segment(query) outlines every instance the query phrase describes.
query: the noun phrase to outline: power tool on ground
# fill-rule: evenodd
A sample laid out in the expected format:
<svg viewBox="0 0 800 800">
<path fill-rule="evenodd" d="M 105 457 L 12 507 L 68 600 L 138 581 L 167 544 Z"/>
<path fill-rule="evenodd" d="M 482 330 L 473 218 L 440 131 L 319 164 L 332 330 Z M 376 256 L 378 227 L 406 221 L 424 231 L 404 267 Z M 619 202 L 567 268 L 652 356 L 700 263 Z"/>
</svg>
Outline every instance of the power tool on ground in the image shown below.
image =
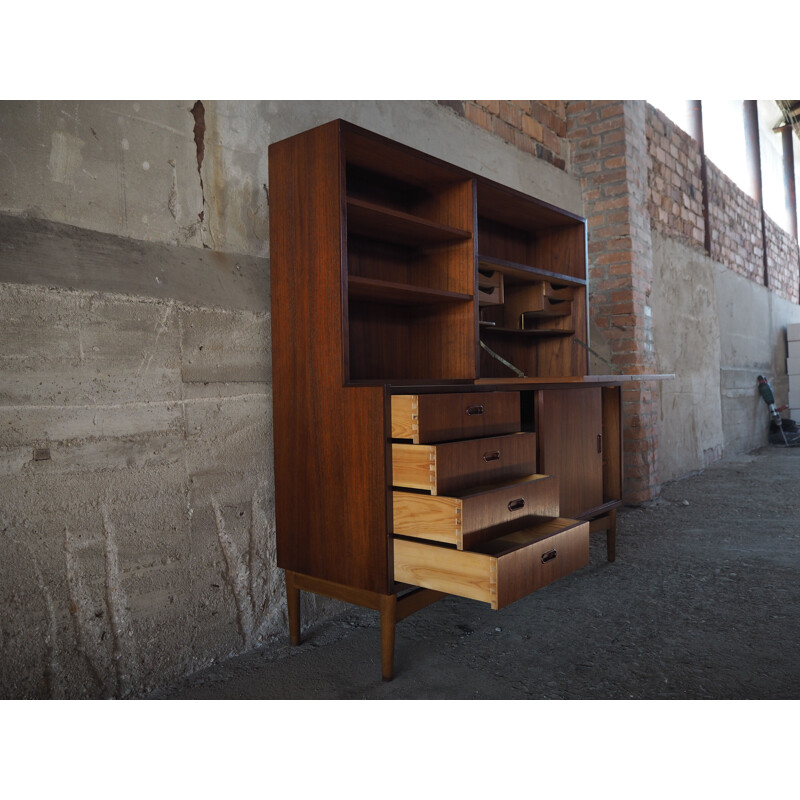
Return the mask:
<svg viewBox="0 0 800 800">
<path fill-rule="evenodd" d="M 768 380 L 763 376 L 759 374 L 758 379 L 758 387 L 760 395 L 768 407 L 772 423 L 779 429 L 786 445 L 790 445 L 783 429 L 783 421 L 780 415 L 780 411 L 784 408 L 778 409 L 776 405 L 774 392 Z"/>
</svg>

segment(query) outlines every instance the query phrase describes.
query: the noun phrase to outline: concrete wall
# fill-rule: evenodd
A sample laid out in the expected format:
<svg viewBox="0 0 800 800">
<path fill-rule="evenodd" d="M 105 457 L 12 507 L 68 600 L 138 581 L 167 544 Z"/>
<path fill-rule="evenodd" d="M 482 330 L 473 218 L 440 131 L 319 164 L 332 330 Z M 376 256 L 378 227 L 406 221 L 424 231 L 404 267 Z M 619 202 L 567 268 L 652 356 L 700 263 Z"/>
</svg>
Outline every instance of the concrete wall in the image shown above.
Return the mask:
<svg viewBox="0 0 800 800">
<path fill-rule="evenodd" d="M 444 105 L 427 102 L 212 102 L 0 102 L 0 697 L 133 697 L 218 659 L 286 634 L 283 576 L 275 566 L 272 461 L 267 151 L 268 143 L 340 116 L 579 213 L 583 208 L 579 182 L 561 169 L 511 146 Z M 305 594 L 304 619 L 312 624 L 340 606 Z"/>
<path fill-rule="evenodd" d="M 659 479 L 666 480 L 703 468 L 723 455 L 724 436 L 720 407 L 720 324 L 717 312 L 715 264 L 702 252 L 678 240 L 665 237 L 654 230 L 652 234 L 654 276 L 651 297 L 656 368 L 658 373 L 675 373 L 675 379 L 659 383 L 656 393 L 658 400 Z"/>
<path fill-rule="evenodd" d="M 720 361 L 721 415 L 725 437 L 725 453 L 745 452 L 766 443 L 769 416 L 766 405 L 753 389 L 758 374 L 768 376 L 774 389 L 778 406 L 788 403 L 788 381 L 786 373 L 786 328 L 788 324 L 800 322 L 800 306 L 720 266 L 715 264 L 716 305 L 720 328 L 721 356 Z"/>
<path fill-rule="evenodd" d="M 659 425 L 659 477 L 663 482 L 705 467 L 722 456 L 747 451 L 766 444 L 769 414 L 757 391 L 756 380 L 760 373 L 770 378 L 779 406 L 788 402 L 785 331 L 787 324 L 800 321 L 800 307 L 715 261 L 682 241 L 653 232 L 654 282 L 651 296 L 657 371 L 676 374 L 676 379 L 661 383 Z"/>
</svg>

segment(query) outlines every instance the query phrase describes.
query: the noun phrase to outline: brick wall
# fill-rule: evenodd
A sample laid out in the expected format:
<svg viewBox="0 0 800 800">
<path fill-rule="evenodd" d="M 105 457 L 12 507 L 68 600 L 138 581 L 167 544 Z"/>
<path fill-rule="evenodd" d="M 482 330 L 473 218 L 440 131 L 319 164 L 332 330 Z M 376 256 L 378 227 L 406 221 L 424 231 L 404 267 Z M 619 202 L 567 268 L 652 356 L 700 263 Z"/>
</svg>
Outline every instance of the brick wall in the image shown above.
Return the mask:
<svg viewBox="0 0 800 800">
<path fill-rule="evenodd" d="M 800 302 L 800 254 L 798 250 L 798 242 L 787 232 L 768 217 L 765 217 L 768 269 L 768 279 L 770 289 L 779 295 L 795 303 Z"/>
<path fill-rule="evenodd" d="M 666 235 L 684 239 L 693 245 L 704 247 L 704 224 L 702 197 L 701 157 L 698 143 L 676 125 L 658 109 L 648 105 L 646 118 L 649 161 L 648 165 L 650 194 L 648 204 L 652 228 Z"/>
<path fill-rule="evenodd" d="M 571 162 L 574 173 L 581 178 L 588 226 L 589 274 L 592 325 L 603 341 L 593 343 L 606 351 L 613 366 L 627 373 L 643 373 L 655 371 L 649 295 L 652 278 L 652 251 L 649 208 L 648 153 L 644 104 L 631 101 L 574 101 L 567 106 L 568 135 L 573 149 Z M 627 384 L 622 393 L 624 430 L 625 500 L 632 503 L 641 502 L 657 494 L 657 408 L 651 385 L 646 382 Z"/>
<path fill-rule="evenodd" d="M 563 170 L 568 168 L 569 149 L 566 133 L 566 101 L 528 100 L 467 100 L 463 101 L 438 101 L 453 109 L 461 116 L 492 133 L 521 150 L 542 159 Z"/>
<path fill-rule="evenodd" d="M 761 228 L 761 213 L 759 204 L 742 190 L 709 159 L 707 165 L 709 205 L 709 223 L 711 230 L 711 244 L 710 255 L 712 259 L 736 272 L 762 285 L 764 272 L 763 259 L 763 244 Z"/>
<path fill-rule="evenodd" d="M 701 159 L 698 143 L 659 110 L 647 105 L 647 130 L 649 161 L 649 197 L 648 204 L 652 229 L 671 237 L 681 239 L 694 246 L 704 247 Z M 707 170 L 711 240 L 710 256 L 733 271 L 763 285 L 764 279 L 763 244 L 761 225 L 761 209 L 758 203 L 709 160 Z M 800 288 L 800 264 L 797 240 L 766 216 L 767 249 L 769 288 L 777 294 L 793 302 L 797 302 Z"/>
</svg>

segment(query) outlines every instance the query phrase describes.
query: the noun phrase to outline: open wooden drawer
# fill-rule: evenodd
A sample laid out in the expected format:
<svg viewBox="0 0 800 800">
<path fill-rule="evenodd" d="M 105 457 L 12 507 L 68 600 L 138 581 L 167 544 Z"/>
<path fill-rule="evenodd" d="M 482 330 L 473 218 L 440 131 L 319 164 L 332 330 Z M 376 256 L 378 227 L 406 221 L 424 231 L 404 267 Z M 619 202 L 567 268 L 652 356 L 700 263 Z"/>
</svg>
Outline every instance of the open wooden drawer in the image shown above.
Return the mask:
<svg viewBox="0 0 800 800">
<path fill-rule="evenodd" d="M 532 432 L 518 432 L 502 436 L 463 440 L 432 445 L 392 443 L 392 484 L 397 487 L 427 491 L 434 495 L 457 493 L 477 486 L 526 477 L 536 472 L 536 434 Z"/>
<path fill-rule="evenodd" d="M 540 520 L 537 524 L 482 544 L 472 551 L 457 550 L 451 547 L 398 538 L 394 539 L 394 577 L 396 581 L 489 603 L 493 609 L 499 609 L 588 564 L 589 560 L 589 523 L 560 517 Z"/>
<path fill-rule="evenodd" d="M 482 543 L 534 523 L 541 517 L 559 517 L 559 486 L 557 477 L 535 474 L 520 480 L 472 488 L 451 496 L 399 490 L 393 491 L 393 534 L 455 545 L 458 550 L 471 550 Z"/>
<path fill-rule="evenodd" d="M 391 400 L 391 413 L 392 439 L 407 439 L 419 444 L 502 435 L 520 430 L 520 398 L 517 392 L 484 392 L 422 395 L 394 395 Z"/>
</svg>

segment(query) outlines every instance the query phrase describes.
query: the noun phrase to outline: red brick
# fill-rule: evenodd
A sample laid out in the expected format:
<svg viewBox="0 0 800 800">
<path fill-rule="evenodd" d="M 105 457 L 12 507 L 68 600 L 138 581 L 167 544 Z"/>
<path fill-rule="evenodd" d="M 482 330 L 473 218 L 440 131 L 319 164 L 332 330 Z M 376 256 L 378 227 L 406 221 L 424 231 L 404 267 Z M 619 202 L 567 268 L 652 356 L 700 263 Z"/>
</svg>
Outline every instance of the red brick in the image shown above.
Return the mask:
<svg viewBox="0 0 800 800">
<path fill-rule="evenodd" d="M 498 115 L 500 112 L 500 100 L 475 100 L 474 102 L 486 109 L 493 115 Z"/>
<path fill-rule="evenodd" d="M 522 115 L 522 129 L 524 133 L 538 141 L 543 142 L 543 129 L 541 124 L 528 115 Z"/>
<path fill-rule="evenodd" d="M 594 259 L 594 263 L 600 265 L 606 264 L 613 265 L 623 263 L 630 264 L 631 256 L 630 250 L 628 249 L 623 251 L 609 252 L 604 252 Z"/>
<path fill-rule="evenodd" d="M 627 209 L 623 209 L 607 213 L 607 222 L 611 224 L 623 222 L 628 219 L 629 213 Z"/>
<path fill-rule="evenodd" d="M 517 128 L 521 128 L 522 116 L 521 110 L 516 106 L 511 103 L 502 100 L 499 105 L 499 114 L 502 120 L 503 120 L 513 127 Z"/>
<path fill-rule="evenodd" d="M 586 113 L 582 114 L 574 119 L 574 123 L 582 127 L 588 127 L 600 121 L 600 113 L 596 110 L 588 110 Z"/>
<path fill-rule="evenodd" d="M 605 119 L 616 116 L 622 117 L 624 113 L 622 101 L 610 101 L 601 111 L 601 116 Z"/>
<path fill-rule="evenodd" d="M 514 130 L 514 144 L 523 151 L 535 156 L 536 154 L 536 145 L 534 141 L 519 130 Z"/>
<path fill-rule="evenodd" d="M 567 113 L 570 115 L 574 115 L 583 111 L 589 107 L 589 101 L 582 100 L 578 101 L 567 101 Z"/>
<path fill-rule="evenodd" d="M 603 167 L 607 169 L 612 169 L 625 166 L 626 164 L 626 158 L 623 156 L 616 156 L 618 157 L 611 158 L 604 161 Z"/>
<path fill-rule="evenodd" d="M 484 109 L 472 104 L 467 104 L 465 111 L 465 115 L 468 120 L 488 130 L 492 130 L 492 121 L 493 117 Z"/>
<path fill-rule="evenodd" d="M 514 138 L 514 128 L 498 117 L 494 117 L 492 121 L 492 132 L 507 142 L 512 143 Z"/>
<path fill-rule="evenodd" d="M 627 171 L 623 169 L 615 169 L 613 170 L 605 170 L 599 175 L 593 178 L 593 184 L 605 184 L 615 182 L 625 182 Z"/>
<path fill-rule="evenodd" d="M 560 151 L 560 141 L 556 135 L 549 129 L 545 128 L 543 131 L 543 144 L 555 153 Z"/>
</svg>

